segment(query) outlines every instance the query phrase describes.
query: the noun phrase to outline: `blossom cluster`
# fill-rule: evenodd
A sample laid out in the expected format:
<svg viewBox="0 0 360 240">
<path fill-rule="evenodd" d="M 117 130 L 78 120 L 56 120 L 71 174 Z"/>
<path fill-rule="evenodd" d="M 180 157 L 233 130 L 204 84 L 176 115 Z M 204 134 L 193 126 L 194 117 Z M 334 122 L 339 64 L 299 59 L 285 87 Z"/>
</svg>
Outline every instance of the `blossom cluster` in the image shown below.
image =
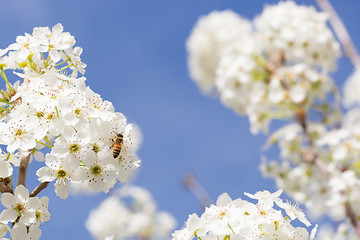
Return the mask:
<svg viewBox="0 0 360 240">
<path fill-rule="evenodd" d="M 292 1 L 284 1 L 274 5 L 266 6 L 261 14 L 254 19 L 250 28 L 250 22 L 241 18 L 242 22 L 233 20 L 233 24 L 238 24 L 239 36 L 226 31 L 221 15 L 237 15 L 229 11 L 212 13 L 202 18 L 195 27 L 187 43 L 189 55 L 189 67 L 191 75 L 203 91 L 209 93 L 214 89 L 224 104 L 240 114 L 248 114 L 253 134 L 262 131 L 267 133 L 270 121 L 274 119 L 292 120 L 269 136 L 265 149 L 275 145 L 279 148 L 280 161 L 268 161 L 265 157 L 260 167 L 264 175 L 274 178 L 278 187 L 282 189 L 296 201 L 305 205 L 313 216 L 327 215 L 339 223 L 335 239 L 353 239 L 355 235 L 360 236 L 359 220 L 360 216 L 360 180 L 360 150 L 360 112 L 359 108 L 360 72 L 357 68 L 346 82 L 342 102 L 346 108 L 353 107 L 343 116 L 338 90 L 330 76 L 331 71 L 335 71 L 337 59 L 340 55 L 339 45 L 326 23 L 328 18 L 326 13 L 316 11 L 314 7 L 301 6 Z M 207 49 L 213 53 L 212 60 L 202 61 L 207 57 L 198 36 L 202 36 L 215 45 Z M 193 73 L 201 71 L 212 73 L 199 75 Z M 228 39 L 224 43 L 217 39 Z"/>
<path fill-rule="evenodd" d="M 309 233 L 306 228 L 293 226 L 291 220 L 298 219 L 309 228 L 311 224 L 306 218 L 304 213 L 298 208 L 297 204 L 292 204 L 288 202 L 283 202 L 279 197 L 283 191 L 281 190 L 274 193 L 263 191 L 253 194 L 245 193 L 246 196 L 258 200 L 256 204 L 240 199 L 232 200 L 226 192 L 218 197 L 216 205 L 212 205 L 204 210 L 205 211 L 199 218 L 195 213 L 189 216 L 184 228 L 173 233 L 173 240 L 190 240 L 196 237 L 198 239 L 285 239 L 314 239 L 317 230 L 317 226 Z M 274 209 L 275 203 L 281 210 Z M 282 215 L 284 210 L 287 216 Z"/>
<path fill-rule="evenodd" d="M 270 176 L 276 180 L 278 186 L 281 187 L 297 201 L 305 204 L 311 211 L 313 215 L 318 216 L 327 214 L 337 221 L 345 221 L 347 217 L 347 212 L 349 208 L 357 219 L 360 215 L 359 201 L 360 199 L 360 164 L 359 160 L 360 156 L 360 142 L 359 138 L 360 132 L 360 110 L 354 109 L 345 115 L 341 128 L 331 130 L 327 130 L 324 125 L 314 123 L 309 126 L 309 133 L 314 144 L 314 149 L 310 149 L 305 136 L 300 126 L 296 124 L 290 124 L 276 131 L 269 139 L 269 145 L 274 144 L 278 145 L 280 149 L 281 162 L 274 161 L 268 162 L 263 162 L 261 168 L 265 175 Z M 316 162 L 307 162 L 305 157 L 313 152 L 316 152 Z M 315 163 L 323 165 L 314 168 Z"/>
<path fill-rule="evenodd" d="M 50 214 L 48 210 L 48 197 L 45 196 L 39 199 L 38 197 L 29 197 L 29 191 L 22 185 L 20 185 L 15 189 L 14 194 L 10 193 L 3 193 L 1 197 L 1 202 L 7 209 L 3 211 L 0 215 L 0 237 L 4 237 L 9 230 L 10 234 L 12 240 L 19 240 L 30 239 L 34 240 L 39 239 L 41 235 L 41 231 L 39 228 L 40 224 L 46 222 L 50 219 Z M 15 224 L 10 231 L 8 224 L 8 222 L 14 222 Z"/>
<path fill-rule="evenodd" d="M 17 76 L 23 79 L 12 85 L 8 82 L 9 98 L 4 100 L 3 113 L 0 124 L 0 143 L 6 146 L 7 153 L 2 156 L 1 163 L 6 170 L 0 177 L 5 178 L 12 174 L 11 163 L 18 167 L 19 161 L 11 156 L 18 154 L 22 156 L 32 154 L 38 160 L 45 160 L 45 167 L 38 169 L 37 174 L 41 182 L 50 182 L 55 181 L 55 193 L 62 198 L 66 198 L 70 192 L 68 181 L 84 181 L 97 191 L 108 191 L 118 180 L 124 182 L 131 176 L 134 170 L 139 167 L 139 160 L 135 154 L 137 138 L 132 125 L 128 124 L 124 115 L 115 111 L 111 102 L 104 100 L 97 94 L 85 85 L 85 77 L 77 77 L 78 73 L 84 73 L 85 64 L 81 62 L 80 56 L 82 49 L 78 47 L 73 48 L 76 39 L 68 33 L 64 32 L 61 24 L 57 24 L 51 30 L 46 27 L 34 28 L 32 35 L 26 34 L 17 38 L 15 43 L 1 52 L 5 55 L 0 58 L 2 76 L 7 79 L 4 70 L 12 69 Z M 121 151 L 118 157 L 114 158 L 112 151 L 115 139 L 118 134 L 122 134 Z M 51 151 L 44 157 L 39 152 L 43 147 L 48 147 Z"/>
<path fill-rule="evenodd" d="M 353 230 L 348 224 L 342 223 L 341 224 L 340 223 L 335 231 L 329 226 L 325 226 L 321 228 L 318 232 L 319 239 L 324 240 L 357 240 L 359 239 L 355 232 Z"/>
<path fill-rule="evenodd" d="M 149 192 L 142 188 L 134 186 L 124 186 L 120 190 L 103 201 L 98 208 L 91 211 L 86 223 L 87 228 L 94 238 L 99 240 L 108 239 L 118 240 L 122 239 L 137 238 L 146 240 L 165 239 L 169 239 L 169 235 L 176 225 L 175 219 L 167 212 L 157 211 L 156 205 Z"/>
<path fill-rule="evenodd" d="M 304 111 L 313 108 L 320 109 L 328 119 L 334 109 L 330 109 L 326 101 L 328 96 L 336 93 L 335 85 L 329 75 L 329 71 L 336 68 L 336 61 L 339 56 L 339 46 L 332 33 L 326 25 L 327 17 L 325 13 L 317 12 L 313 7 L 299 6 L 290 0 L 273 6 L 267 6 L 261 15 L 255 18 L 252 23 L 229 10 L 222 12 L 213 12 L 206 16 L 201 18 L 194 28 L 187 42 L 187 47 L 189 54 L 189 67 L 191 75 L 203 91 L 208 92 L 215 89 L 223 104 L 240 114 L 248 114 L 252 132 L 256 134 L 260 131 L 267 132 L 269 122 L 273 119 L 289 119 L 297 117 L 297 110 Z"/>
<path fill-rule="evenodd" d="M 139 143 L 140 131 L 128 122 L 124 115 L 115 111 L 111 102 L 102 99 L 100 95 L 91 90 L 85 83 L 84 70 L 86 66 L 81 60 L 82 48 L 75 47 L 76 39 L 67 32 L 63 32 L 63 27 L 60 23 L 51 28 L 45 27 L 35 27 L 32 33 L 17 37 L 15 43 L 0 51 L 0 75 L 6 83 L 6 90 L 0 91 L 0 145 L 5 146 L 0 152 L 0 183 L 5 184 L 6 188 L 1 188 L 3 205 L 9 209 L 2 212 L 0 216 L 0 222 L 5 225 L 9 222 L 16 223 L 11 231 L 12 239 L 25 239 L 17 236 L 15 232 L 36 232 L 28 239 L 38 239 L 41 234 L 35 216 L 40 211 L 47 212 L 47 198 L 39 199 L 35 197 L 48 183 L 54 182 L 56 195 L 64 199 L 69 196 L 71 182 L 83 183 L 93 190 L 108 192 L 117 181 L 126 182 L 139 166 L 140 161 L 136 154 Z M 29 196 L 28 190 L 24 188 L 25 182 L 17 182 L 18 186 L 13 194 L 12 184 L 13 167 L 18 167 L 21 163 L 29 162 L 29 158 L 45 162 L 44 166 L 37 170 L 36 174 L 41 184 Z M 7 74 L 10 70 L 14 73 L 10 79 Z M 14 78 L 21 79 L 13 83 L 9 82 Z M 0 226 L 8 229 L 7 225 Z"/>
</svg>

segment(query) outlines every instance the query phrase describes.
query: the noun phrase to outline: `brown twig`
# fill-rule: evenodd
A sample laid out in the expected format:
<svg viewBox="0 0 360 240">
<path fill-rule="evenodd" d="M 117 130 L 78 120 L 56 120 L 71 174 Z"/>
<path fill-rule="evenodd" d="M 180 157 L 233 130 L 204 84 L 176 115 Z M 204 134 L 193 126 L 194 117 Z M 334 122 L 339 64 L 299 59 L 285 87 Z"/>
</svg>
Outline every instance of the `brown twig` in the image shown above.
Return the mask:
<svg viewBox="0 0 360 240">
<path fill-rule="evenodd" d="M 28 155 L 22 158 L 20 163 L 19 170 L 17 185 L 17 186 L 22 185 L 25 187 L 26 187 L 26 180 L 28 168 L 30 158 L 30 154 L 28 154 Z"/>
<path fill-rule="evenodd" d="M 32 197 L 34 197 L 44 189 L 48 186 L 49 182 L 41 182 L 31 193 L 29 196 Z"/>
<path fill-rule="evenodd" d="M 308 145 L 309 150 L 308 151 L 303 153 L 302 156 L 304 161 L 316 165 L 324 175 L 328 178 L 332 177 L 331 176 L 330 172 L 327 170 L 326 165 L 318 156 L 317 150 L 308 128 L 307 119 L 307 114 L 305 110 L 300 106 L 299 106 L 296 112 L 297 121 L 298 121 L 301 126 L 302 127 L 305 138 Z"/>
<path fill-rule="evenodd" d="M 308 130 L 306 117 L 306 113 L 303 111 L 298 111 L 297 114 L 297 119 L 300 124 L 301 125 L 307 142 L 309 147 L 309 151 L 308 154 L 303 154 L 304 161 L 315 164 L 325 176 L 329 179 L 331 178 L 331 174 L 330 173 L 327 169 L 326 167 L 326 163 L 321 160 L 317 155 L 316 149 L 314 143 Z M 351 207 L 349 203 L 346 203 L 345 208 L 346 214 L 355 230 L 358 236 L 360 236 L 360 226 L 359 224 L 355 213 Z M 300 114 L 300 112 L 302 113 L 304 114 Z"/>
<path fill-rule="evenodd" d="M 349 203 L 346 203 L 345 206 L 346 213 L 351 222 L 351 223 L 355 229 L 356 232 L 359 237 L 360 235 L 360 227 L 356 216 L 354 212 Z"/>
<path fill-rule="evenodd" d="M 360 67 L 360 57 L 358 52 L 345 26 L 343 22 L 331 4 L 329 0 L 315 0 L 315 1 L 321 9 L 329 14 L 329 20 L 343 48 L 344 52 L 344 53 L 350 60 L 354 66 L 355 68 L 359 69 Z"/>
<path fill-rule="evenodd" d="M 329 14 L 329 19 L 332 26 L 340 42 L 343 47 L 345 55 L 350 59 L 355 68 L 360 69 L 360 57 L 358 52 L 345 26 L 343 22 L 331 4 L 329 0 L 315 0 L 318 5 L 321 9 Z M 358 236 L 360 236 L 360 226 L 358 222 L 357 218 L 354 212 L 349 204 L 345 204 L 345 208 L 347 216 L 348 217 Z"/>
<path fill-rule="evenodd" d="M 6 192 L 13 193 L 13 187 L 11 177 L 6 177 L 8 178 L 4 178 L 0 179 L 0 193 L 4 193 Z"/>
<path fill-rule="evenodd" d="M 190 173 L 187 173 L 183 180 L 184 184 L 188 190 L 192 192 L 196 197 L 199 201 L 201 205 L 204 209 L 209 206 L 210 206 L 211 201 L 212 202 L 206 189 L 200 185 L 195 176 L 193 173 L 189 172 Z"/>
</svg>

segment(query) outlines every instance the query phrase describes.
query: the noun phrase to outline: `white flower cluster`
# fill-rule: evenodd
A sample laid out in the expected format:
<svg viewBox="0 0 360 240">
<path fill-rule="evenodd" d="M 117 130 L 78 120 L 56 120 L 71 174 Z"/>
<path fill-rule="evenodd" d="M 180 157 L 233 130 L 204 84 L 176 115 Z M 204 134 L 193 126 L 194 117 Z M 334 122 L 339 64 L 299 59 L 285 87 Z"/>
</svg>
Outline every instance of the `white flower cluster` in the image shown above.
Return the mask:
<svg viewBox="0 0 360 240">
<path fill-rule="evenodd" d="M 50 219 L 50 214 L 48 210 L 48 197 L 43 197 L 39 199 L 38 197 L 29 197 L 29 191 L 22 185 L 20 185 L 15 189 L 14 194 L 8 193 L 3 193 L 1 197 L 1 203 L 7 208 L 0 215 L 0 237 L 4 237 L 9 230 L 10 234 L 12 240 L 38 240 L 41 235 L 41 231 L 39 228 L 40 224 L 46 222 Z M 7 224 L 10 222 L 16 223 L 11 230 Z M 7 238 L 1 238 L 5 240 Z"/>
<path fill-rule="evenodd" d="M 67 198 L 70 190 L 69 181 L 86 182 L 93 190 L 108 192 L 117 181 L 125 182 L 139 166 L 139 160 L 135 153 L 137 144 L 137 136 L 131 124 L 127 124 L 126 118 L 121 113 L 115 112 L 111 102 L 104 100 L 85 85 L 85 77 L 78 77 L 78 73 L 84 74 L 85 64 L 81 62 L 80 56 L 82 52 L 81 47 L 74 47 L 75 38 L 65 31 L 60 23 L 51 28 L 41 27 L 34 28 L 33 33 L 17 37 L 16 42 L 0 52 L 0 72 L 7 84 L 8 91 L 2 91 L 0 133 L 0 144 L 6 145 L 7 153 L 0 156 L 0 178 L 9 177 L 12 173 L 12 164 L 18 167 L 19 161 L 14 155 L 24 156 L 31 154 L 38 160 L 44 160 L 44 156 L 38 151 L 46 146 L 51 150 L 45 157 L 45 166 L 39 169 L 36 174 L 41 182 L 50 182 L 55 181 L 55 193 L 62 198 Z M 4 71 L 8 69 L 12 69 L 22 80 L 12 85 L 8 81 Z M 113 154 L 114 144 L 119 154 Z"/>
<path fill-rule="evenodd" d="M 136 239 L 134 238 L 149 240 L 168 239 L 171 232 L 174 228 L 176 224 L 175 220 L 168 212 L 159 212 L 156 210 L 156 206 L 149 192 L 142 188 L 134 186 L 125 186 L 115 195 L 113 195 L 103 201 L 97 209 L 91 211 L 86 223 L 86 227 L 93 237 L 100 240 L 107 239 L 119 240 L 122 239 Z"/>
<path fill-rule="evenodd" d="M 245 239 L 249 240 L 254 239 L 275 239 L 279 240 L 298 239 L 311 240 L 315 238 L 317 226 L 309 233 L 306 228 L 300 227 L 295 227 L 291 224 L 291 220 L 298 219 L 308 227 L 310 224 L 303 213 L 296 204 L 294 205 L 288 202 L 284 202 L 278 197 L 282 194 L 282 189 L 274 193 L 266 191 L 258 192 L 254 194 L 245 193 L 246 196 L 259 201 L 256 204 L 240 199 L 233 200 L 225 193 L 219 196 L 216 204 L 206 208 L 204 213 L 199 217 L 195 214 L 190 215 L 184 228 L 173 233 L 173 240 L 190 240 L 194 238 L 206 240 L 207 239 Z M 278 206 L 281 210 L 274 209 L 274 203 Z M 285 210 L 287 216 L 283 217 L 283 210 Z"/>
<path fill-rule="evenodd" d="M 359 238 L 353 230 L 353 229 L 350 228 L 348 224 L 339 224 L 336 231 L 335 231 L 329 226 L 325 226 L 320 228 L 318 232 L 319 238 L 319 239 L 324 240 L 358 240 Z"/>
<path fill-rule="evenodd" d="M 269 138 L 269 144 L 275 144 L 279 146 L 282 162 L 271 161 L 270 163 L 264 161 L 261 167 L 263 173 L 275 179 L 278 187 L 282 188 L 297 201 L 305 204 L 314 216 L 320 216 L 326 214 L 336 221 L 340 221 L 347 222 L 347 218 L 353 216 L 355 220 L 360 218 L 360 209 L 359 205 L 360 199 L 360 138 L 360 109 L 354 109 L 346 114 L 343 122 L 341 128 L 331 130 L 327 130 L 325 126 L 321 124 L 310 124 L 308 130 L 314 145 L 314 150 L 309 147 L 305 136 L 300 126 L 296 124 L 287 125 L 276 132 Z M 308 156 L 315 153 L 315 162 L 307 162 Z"/>
<path fill-rule="evenodd" d="M 345 106 L 345 107 L 349 108 L 355 105 L 355 106 L 359 106 L 360 102 L 360 98 L 359 94 L 360 88 L 360 70 L 358 69 L 357 68 L 347 80 L 345 83 L 344 88 L 344 94 L 343 103 Z"/>
<path fill-rule="evenodd" d="M 339 56 L 340 47 L 326 23 L 329 14 L 322 12 L 317 12 L 314 6 L 298 6 L 295 2 L 289 1 L 284 1 L 275 6 L 265 6 L 262 14 L 254 20 L 256 29 L 259 39 L 263 45 L 265 51 L 269 53 L 274 52 L 282 52 L 285 56 L 286 61 L 290 62 L 305 63 L 309 65 L 314 65 L 329 70 L 334 70 L 336 67 L 336 61 Z"/>
<path fill-rule="evenodd" d="M 187 42 L 187 49 L 189 53 L 189 67 L 191 76 L 199 85 L 202 91 L 207 92 L 211 91 L 214 86 L 214 82 L 216 75 L 216 70 L 220 57 L 222 51 L 227 45 L 231 44 L 246 35 L 250 33 L 251 27 L 250 22 L 247 20 L 242 18 L 230 10 L 221 12 L 215 11 L 205 17 L 201 17 L 192 32 Z"/>
<path fill-rule="evenodd" d="M 333 109 L 326 109 L 324 101 L 326 96 L 336 91 L 332 80 L 328 75 L 328 71 L 335 68 L 335 63 L 339 55 L 339 45 L 325 23 L 327 19 L 326 14 L 316 12 L 314 8 L 297 5 L 291 1 L 278 3 L 278 5 L 266 7 L 262 14 L 254 20 L 254 30 L 250 31 L 249 22 L 245 20 L 239 21 L 240 17 L 235 18 L 231 12 L 232 18 L 227 18 L 231 23 L 225 22 L 223 16 L 230 12 L 214 12 L 202 18 L 194 29 L 188 41 L 189 67 L 192 78 L 197 82 L 202 89 L 216 88 L 220 98 L 224 104 L 240 114 L 247 114 L 251 123 L 251 132 L 256 133 L 262 131 L 266 132 L 271 119 L 288 119 L 296 116 L 296 109 L 324 108 L 322 110 L 328 113 Z M 236 35 L 230 31 L 237 25 Z M 225 35 L 228 41 L 218 41 Z"/>
<path fill-rule="evenodd" d="M 300 125 L 294 123 L 282 127 L 271 135 L 266 146 L 266 148 L 276 144 L 280 150 L 280 156 L 281 162 L 275 161 L 263 161 L 260 167 L 264 175 L 275 179 L 278 187 L 281 188 L 296 201 L 304 204 L 310 209 L 312 214 L 319 215 L 331 211 L 324 203 L 329 197 L 328 180 L 316 166 L 312 163 L 305 161 L 308 158 L 312 158 L 312 152 L 307 144 L 307 140 Z M 323 124 L 311 124 L 307 127 L 309 133 L 315 141 L 326 134 L 326 130 Z M 315 149 L 319 152 L 323 150 L 319 147 Z"/>
</svg>

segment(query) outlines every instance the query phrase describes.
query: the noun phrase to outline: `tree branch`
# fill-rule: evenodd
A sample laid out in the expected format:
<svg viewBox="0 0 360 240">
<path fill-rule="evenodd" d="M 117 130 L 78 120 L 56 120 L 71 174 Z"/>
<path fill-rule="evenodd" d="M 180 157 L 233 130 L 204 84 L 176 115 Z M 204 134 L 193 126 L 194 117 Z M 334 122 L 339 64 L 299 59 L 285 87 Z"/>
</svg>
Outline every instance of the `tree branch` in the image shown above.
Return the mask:
<svg viewBox="0 0 360 240">
<path fill-rule="evenodd" d="M 4 178 L 0 179 L 0 193 L 9 192 L 9 193 L 13 193 L 13 186 L 12 184 L 11 177 L 6 177 L 8 178 Z"/>
<path fill-rule="evenodd" d="M 34 197 L 44 189 L 48 186 L 49 182 L 41 182 L 31 193 L 29 196 L 32 197 Z"/>
<path fill-rule="evenodd" d="M 317 166 L 324 175 L 330 180 L 332 174 L 328 171 L 326 167 L 326 163 L 324 162 L 319 158 L 318 158 L 314 143 L 308 130 L 306 115 L 305 111 L 297 111 L 297 119 L 298 121 L 301 125 L 307 142 L 309 147 L 309 151 L 307 154 L 303 154 L 303 157 L 304 161 L 311 163 Z M 360 236 L 360 226 L 356 215 L 349 203 L 346 203 L 345 207 L 345 211 L 347 216 L 355 230 L 358 236 Z"/>
<path fill-rule="evenodd" d="M 358 52 L 345 26 L 335 10 L 331 4 L 329 0 L 315 0 L 315 1 L 321 9 L 323 11 L 328 13 L 329 15 L 329 20 L 334 30 L 334 31 L 338 38 L 343 48 L 344 52 L 344 53 L 350 60 L 354 66 L 355 68 L 359 69 L 360 67 L 360 57 Z"/>
<path fill-rule="evenodd" d="M 211 202 L 212 202 L 206 189 L 200 185 L 195 176 L 193 173 L 190 172 L 186 174 L 183 181 L 187 189 L 194 194 L 201 204 L 201 205 L 204 209 L 209 206 L 210 206 Z"/>
<path fill-rule="evenodd" d="M 359 237 L 360 235 L 360 226 L 358 222 L 357 218 L 354 212 L 349 203 L 346 203 L 345 206 L 346 213 L 351 222 L 351 223 L 355 229 L 356 232 Z"/>
<path fill-rule="evenodd" d="M 26 155 L 28 156 L 22 158 L 20 163 L 19 170 L 17 185 L 17 186 L 22 185 L 25 187 L 26 187 L 26 180 L 28 168 L 30 158 L 30 154 Z"/>
<path fill-rule="evenodd" d="M 299 106 L 296 112 L 297 121 L 301 126 L 302 127 L 305 138 L 306 141 L 308 145 L 309 151 L 302 153 L 303 160 L 306 162 L 311 163 L 317 166 L 324 175 L 329 179 L 331 175 L 328 170 L 327 171 L 326 165 L 318 156 L 318 154 L 313 140 L 308 129 L 307 118 L 307 114 L 304 109 L 300 106 Z"/>
</svg>

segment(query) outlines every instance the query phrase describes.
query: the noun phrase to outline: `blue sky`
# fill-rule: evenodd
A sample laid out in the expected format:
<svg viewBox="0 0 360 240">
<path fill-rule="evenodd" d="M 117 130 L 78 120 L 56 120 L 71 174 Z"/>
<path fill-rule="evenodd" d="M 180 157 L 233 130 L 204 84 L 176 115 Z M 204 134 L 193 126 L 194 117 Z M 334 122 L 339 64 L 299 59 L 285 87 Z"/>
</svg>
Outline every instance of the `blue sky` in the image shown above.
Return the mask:
<svg viewBox="0 0 360 240">
<path fill-rule="evenodd" d="M 260 161 L 260 149 L 267 138 L 262 135 L 254 136 L 250 134 L 247 117 L 237 115 L 220 104 L 218 100 L 203 95 L 189 77 L 186 60 L 185 41 L 199 16 L 207 14 L 213 10 L 231 9 L 243 16 L 250 19 L 261 13 L 264 3 L 274 3 L 278 1 L 199 0 L 165 1 L 133 0 L 93 1 L 77 0 L 52 1 L 40 0 L 26 1 L 14 0 L 1 2 L 0 27 L 1 37 L 0 48 L 4 48 L 15 41 L 16 36 L 31 33 L 34 26 L 52 26 L 60 22 L 68 32 L 75 36 L 77 45 L 84 49 L 82 59 L 87 65 L 85 76 L 90 87 L 105 99 L 113 102 L 116 111 L 124 113 L 129 121 L 139 125 L 144 135 L 144 140 L 139 152 L 142 164 L 134 183 L 151 191 L 160 209 L 171 212 L 177 220 L 179 229 L 190 213 L 201 211 L 198 200 L 182 186 L 182 180 L 185 174 L 190 171 L 194 172 L 201 183 L 209 192 L 214 201 L 222 192 L 228 192 L 233 198 L 244 197 L 243 192 L 254 192 L 265 189 L 276 191 L 274 182 L 268 179 L 264 179 L 258 169 Z M 73 196 L 65 200 L 56 197 L 52 186 L 42 192 L 50 197 L 51 220 L 42 227 L 43 235 L 41 239 L 92 239 L 83 225 L 91 208 L 96 208 L 106 195 L 102 193 L 94 196 Z M 360 31 L 357 24 L 360 7 L 358 0 L 333 0 L 334 5 L 343 19 L 356 43 L 360 43 Z M 334 74 L 340 85 L 351 72 L 352 68 L 347 59 L 342 59 L 339 64 L 340 71 Z M 41 164 L 32 164 L 28 174 L 28 186 L 32 190 L 38 183 L 34 173 Z M 307 0 L 298 3 L 313 4 L 313 1 Z"/>
</svg>

